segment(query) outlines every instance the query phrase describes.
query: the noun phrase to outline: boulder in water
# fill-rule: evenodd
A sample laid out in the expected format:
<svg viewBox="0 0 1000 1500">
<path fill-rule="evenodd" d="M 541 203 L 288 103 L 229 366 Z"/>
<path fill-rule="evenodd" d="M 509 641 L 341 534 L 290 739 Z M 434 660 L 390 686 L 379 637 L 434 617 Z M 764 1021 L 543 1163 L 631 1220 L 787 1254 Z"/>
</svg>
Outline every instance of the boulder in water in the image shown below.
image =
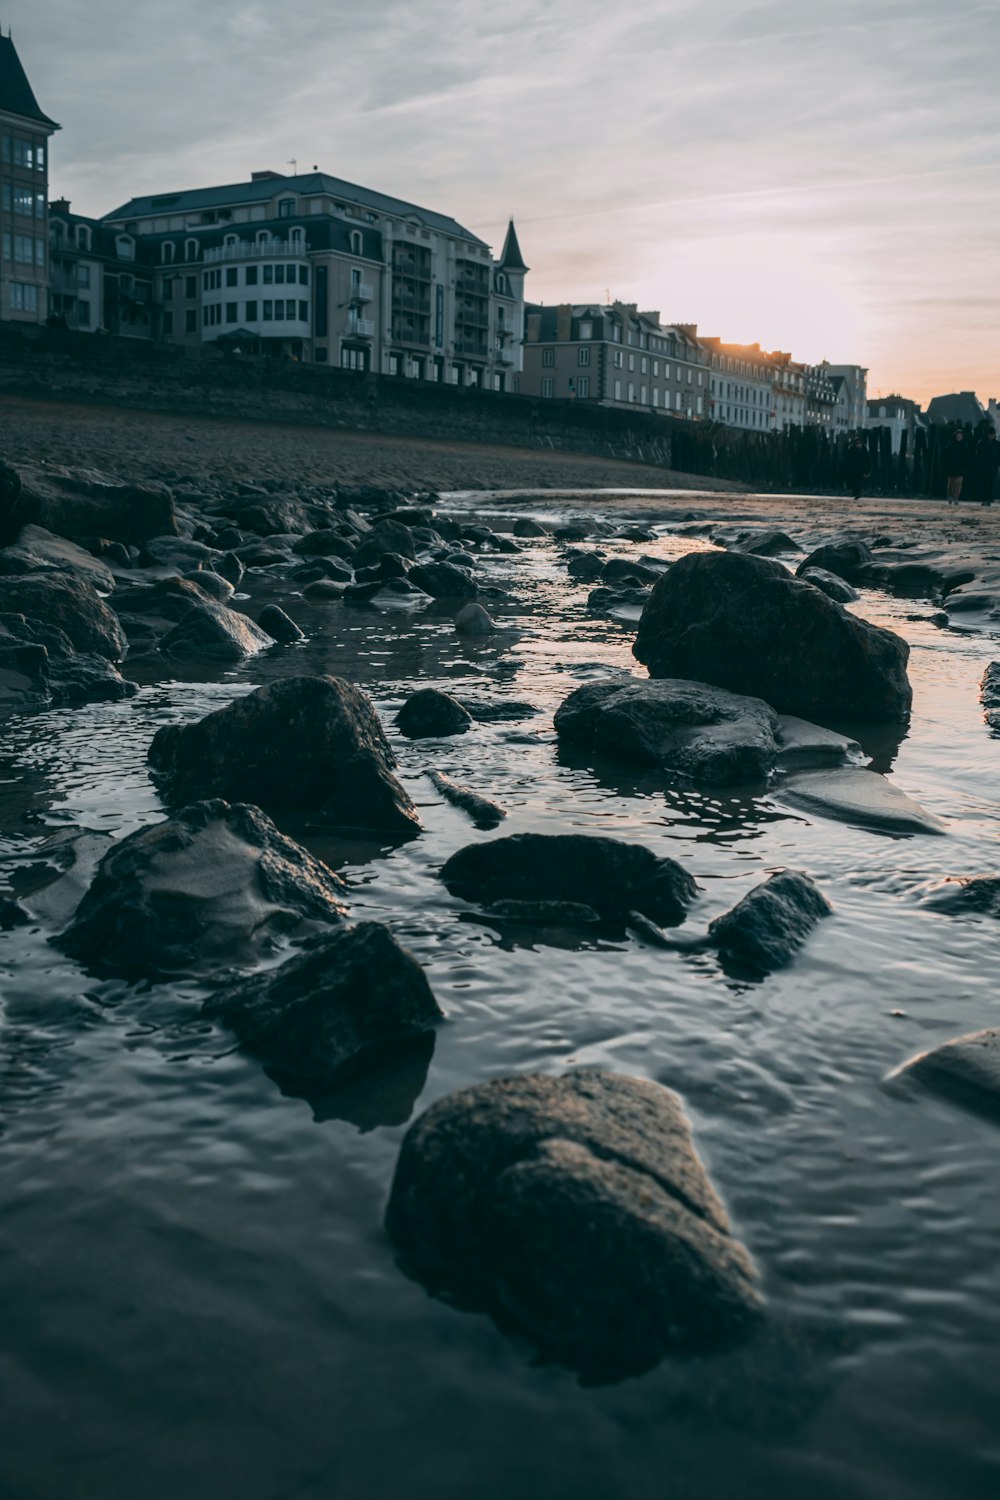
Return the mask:
<svg viewBox="0 0 1000 1500">
<path fill-rule="evenodd" d="M 492 1080 L 441 1099 L 414 1123 L 403 1140 L 385 1221 L 405 1268 L 435 1290 L 512 1318 L 551 1355 L 599 1380 L 649 1368 L 672 1348 L 700 1350 L 729 1342 L 745 1332 L 761 1308 L 754 1267 L 744 1247 L 733 1237 L 727 1216 L 696 1152 L 679 1099 L 671 1091 L 647 1081 L 583 1068 L 558 1078 L 533 1073 Z"/>
<path fill-rule="evenodd" d="M 448 694 L 431 688 L 416 691 L 406 700 L 397 713 L 396 722 L 401 732 L 409 738 L 435 737 L 464 733 L 472 723 L 471 715 L 457 700 Z"/>
<path fill-rule="evenodd" d="M 641 619 L 633 652 L 655 678 L 683 677 L 759 697 L 779 711 L 818 721 L 842 719 L 902 722 L 908 715 L 912 694 L 906 673 L 907 643 L 889 631 L 856 618 L 817 589 L 794 578 L 776 561 L 732 552 L 692 554 L 677 561 L 655 587 Z"/>
<path fill-rule="evenodd" d="M 569 695 L 556 712 L 554 722 L 559 738 L 599 753 L 609 753 L 659 766 L 696 779 L 717 783 L 746 783 L 765 779 L 775 763 L 777 714 L 765 702 L 681 678 L 650 681 L 628 678 L 586 684 Z"/>
<path fill-rule="evenodd" d="M 479 586 L 466 570 L 447 562 L 416 564 L 409 572 L 409 579 L 431 597 L 440 598 L 474 599 L 479 591 Z"/>
<path fill-rule="evenodd" d="M 124 659 L 128 648 L 126 636 L 116 615 L 91 585 L 83 580 L 52 572 L 6 578 L 1 585 L 4 611 L 21 614 L 34 623 L 57 627 L 69 640 L 76 651 L 100 656 L 110 662 L 118 662 Z"/>
<path fill-rule="evenodd" d="M 1000 662 L 993 662 L 987 667 L 981 682 L 980 693 L 986 722 L 993 729 L 1000 730 Z"/>
<path fill-rule="evenodd" d="M 154 482 L 124 482 L 95 470 L 47 467 L 43 469 L 28 468 L 23 471 L 22 506 L 27 508 L 33 521 L 49 531 L 71 539 L 101 537 L 127 544 L 140 544 L 152 537 L 178 533 L 178 525 L 172 492 L 166 485 Z"/>
<path fill-rule="evenodd" d="M 269 604 L 262 610 L 258 621 L 260 628 L 276 642 L 287 644 L 304 639 L 304 633 L 292 619 L 277 605 Z"/>
<path fill-rule="evenodd" d="M 939 818 L 928 812 L 886 778 L 868 769 L 849 767 L 830 771 L 812 771 L 790 777 L 776 788 L 775 795 L 808 811 L 849 823 L 853 823 L 891 833 L 944 833 L 944 826 Z"/>
<path fill-rule="evenodd" d="M 365 922 L 352 927 L 345 924 L 311 940 L 302 951 L 276 968 L 257 974 L 205 1001 L 204 1014 L 231 1028 L 243 1046 L 283 1083 L 320 1093 L 427 1034 L 443 1016 L 422 968 L 381 923 Z"/>
<path fill-rule="evenodd" d="M 468 846 L 451 856 L 441 870 L 441 879 L 453 896 L 491 908 L 497 901 L 565 901 L 590 907 L 606 919 L 622 922 L 633 909 L 666 926 L 681 923 L 698 889 L 693 879 L 676 860 L 658 857 L 646 847 L 606 837 L 587 835 L 551 835 L 524 833 Z"/>
<path fill-rule="evenodd" d="M 237 611 L 206 600 L 193 606 L 159 642 L 159 650 L 166 655 L 185 658 L 193 657 L 222 662 L 238 662 L 274 644 L 273 638 L 246 616 Z"/>
<path fill-rule="evenodd" d="M 825 569 L 813 566 L 799 572 L 797 576 L 820 590 L 835 601 L 841 603 L 855 602 L 858 597 L 857 591 L 844 579 Z"/>
<path fill-rule="evenodd" d="M 481 604 L 473 602 L 466 605 L 456 615 L 454 623 L 457 633 L 468 635 L 485 635 L 495 633 L 499 628 L 487 611 Z"/>
<path fill-rule="evenodd" d="M 819 919 L 831 913 L 831 905 L 807 875 L 793 871 L 783 871 L 773 875 L 749 892 L 737 905 L 710 924 L 708 936 L 723 956 L 741 967 L 762 975 L 784 966 L 803 943 Z"/>
<path fill-rule="evenodd" d="M 867 572 L 873 562 L 871 550 L 865 542 L 859 539 L 847 537 L 835 539 L 815 549 L 797 566 L 796 575 L 802 578 L 809 569 L 820 569 L 852 584 L 864 582 Z"/>
<path fill-rule="evenodd" d="M 148 759 L 164 794 L 175 803 L 212 795 L 272 807 L 298 807 L 322 811 L 325 823 L 410 836 L 421 830 L 415 807 L 392 773 L 395 761 L 372 703 L 360 690 L 339 678 L 323 677 L 292 677 L 269 684 L 188 726 L 164 725 L 153 738 Z"/>
<path fill-rule="evenodd" d="M 345 914 L 343 882 L 329 869 L 280 832 L 259 808 L 211 799 L 188 806 L 165 821 L 136 831 L 105 854 L 69 928 L 55 940 L 57 945 L 95 972 L 136 978 L 212 972 L 234 964 L 248 964 L 273 951 L 288 934 L 335 921 Z"/>
<path fill-rule="evenodd" d="M 55 573 L 67 575 L 70 579 L 83 582 L 108 595 L 114 590 L 116 581 L 109 565 L 75 543 L 34 525 L 24 525 L 11 545 L 0 550 L 0 575 Z"/>
<path fill-rule="evenodd" d="M 912 1079 L 931 1090 L 962 1106 L 1000 1121 L 1000 1028 L 990 1028 L 959 1037 L 911 1059 L 896 1071 L 894 1078 Z"/>
</svg>

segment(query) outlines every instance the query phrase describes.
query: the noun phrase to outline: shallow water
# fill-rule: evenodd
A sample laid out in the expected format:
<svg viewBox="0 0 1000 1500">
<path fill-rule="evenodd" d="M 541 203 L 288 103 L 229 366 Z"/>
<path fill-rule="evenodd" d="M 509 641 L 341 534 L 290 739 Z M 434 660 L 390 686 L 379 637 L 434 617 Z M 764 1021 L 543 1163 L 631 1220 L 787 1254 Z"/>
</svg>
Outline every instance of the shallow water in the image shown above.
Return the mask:
<svg viewBox="0 0 1000 1500">
<path fill-rule="evenodd" d="M 211 682 L 150 682 L 133 701 L 12 720 L 0 744 L 0 856 L 19 890 L 35 882 L 25 859 L 45 835 L 70 826 L 121 835 L 163 814 L 145 769 L 146 746 L 159 724 L 196 718 L 272 676 L 326 670 L 359 682 L 378 704 L 428 831 L 403 847 L 351 843 L 284 825 L 346 876 L 353 917 L 384 919 L 423 963 L 447 1016 L 432 1052 L 312 1105 L 290 1097 L 199 1018 L 199 985 L 136 987 L 92 980 L 49 947 L 39 925 L 0 937 L 0 1287 L 0 1494 L 13 1500 L 94 1500 L 105 1495 L 228 1500 L 534 1495 L 697 1497 L 982 1497 L 1000 1492 L 997 1127 L 883 1079 L 904 1058 L 951 1035 L 997 1023 L 995 924 L 922 910 L 923 888 L 945 875 L 996 872 L 998 743 L 983 726 L 976 686 L 997 642 L 905 619 L 920 605 L 866 593 L 856 609 L 910 639 L 915 712 L 905 738 L 865 743 L 879 766 L 947 825 L 947 835 L 896 838 L 808 815 L 781 800 L 780 787 L 698 792 L 634 768 L 559 753 L 552 712 L 574 686 L 608 670 L 632 669 L 633 628 L 585 615 L 588 586 L 570 582 L 549 541 L 482 562 L 482 573 L 511 597 L 488 607 L 515 634 L 478 643 L 456 637 L 449 612 L 309 606 L 260 573 L 246 580 L 253 607 L 278 597 L 311 637 Z M 560 1071 L 577 1062 L 666 1082 L 683 1096 L 712 1177 L 761 1269 L 770 1309 L 760 1338 L 727 1356 L 677 1361 L 617 1385 L 590 1388 L 499 1332 L 487 1317 L 452 1310 L 399 1273 L 380 1224 L 396 1154 L 410 1112 L 461 1086 L 514 1070 Z M 429 767 L 504 803 L 510 815 L 499 831 L 602 831 L 682 859 L 704 890 L 688 926 L 699 929 L 777 866 L 807 869 L 836 907 L 789 969 L 755 985 L 726 976 L 715 957 L 552 933 L 549 941 L 469 921 L 435 876 L 447 855 L 484 835 L 435 791 Z M 523 721 L 485 724 L 450 740 L 407 742 L 392 733 L 392 712 L 416 685 L 534 705 Z M 676 555 L 705 543 L 665 535 L 654 543 L 603 543 L 609 553 Z M 500 506 L 479 494 L 451 502 L 492 516 Z M 555 511 L 543 496 L 524 508 L 535 516 Z"/>
</svg>

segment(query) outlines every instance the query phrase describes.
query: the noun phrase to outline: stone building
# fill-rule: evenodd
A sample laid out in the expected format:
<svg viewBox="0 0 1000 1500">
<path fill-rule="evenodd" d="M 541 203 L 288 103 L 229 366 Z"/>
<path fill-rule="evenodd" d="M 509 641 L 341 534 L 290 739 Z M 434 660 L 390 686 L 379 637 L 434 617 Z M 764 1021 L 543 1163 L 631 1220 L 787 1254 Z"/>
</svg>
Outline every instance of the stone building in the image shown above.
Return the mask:
<svg viewBox="0 0 1000 1500">
<path fill-rule="evenodd" d="M 918 403 L 895 393 L 884 397 L 869 398 L 867 402 L 867 424 L 868 430 L 886 428 L 890 431 L 891 450 L 894 455 L 899 455 L 905 433 L 906 439 L 906 450 L 912 456 L 916 431 L 926 425 L 926 420 Z"/>
<path fill-rule="evenodd" d="M 719 337 L 701 337 L 700 341 L 708 353 L 711 374 L 710 383 L 709 410 L 714 422 L 754 431 L 771 431 L 774 426 L 773 366 L 770 358 L 758 344 L 748 345 L 724 343 Z"/>
<path fill-rule="evenodd" d="M 40 109 L 10 35 L 0 35 L 0 321 L 43 323 L 49 315 L 48 207 L 49 141 L 60 126 Z"/>
<path fill-rule="evenodd" d="M 51 203 L 49 213 L 52 314 L 73 331 L 102 331 L 122 337 L 153 340 L 162 332 L 161 312 L 155 298 L 156 273 L 148 247 L 117 235 L 99 220 L 71 213 L 70 203 L 65 198 Z"/>
<path fill-rule="evenodd" d="M 835 427 L 834 419 L 837 400 L 837 388 L 828 372 L 828 367 L 823 365 L 806 365 L 806 419 L 807 425 L 819 427 L 829 435 L 833 434 Z"/>
<path fill-rule="evenodd" d="M 639 409 L 652 414 L 705 418 L 708 410 L 709 378 L 708 355 L 698 340 L 695 325 L 661 325 L 659 312 L 640 312 L 635 304 L 605 304 L 528 305 L 525 318 L 524 367 L 519 389 L 524 394 L 546 399 L 564 399 L 607 407 Z"/>
<path fill-rule="evenodd" d="M 119 246 L 149 258 L 155 267 L 154 292 L 163 339 L 196 348 L 211 344 L 354 369 L 496 390 L 510 389 L 520 367 L 526 266 L 511 222 L 500 258 L 495 261 L 487 244 L 449 217 L 318 172 L 291 176 L 264 170 L 243 183 L 135 198 L 101 220 Z"/>
</svg>

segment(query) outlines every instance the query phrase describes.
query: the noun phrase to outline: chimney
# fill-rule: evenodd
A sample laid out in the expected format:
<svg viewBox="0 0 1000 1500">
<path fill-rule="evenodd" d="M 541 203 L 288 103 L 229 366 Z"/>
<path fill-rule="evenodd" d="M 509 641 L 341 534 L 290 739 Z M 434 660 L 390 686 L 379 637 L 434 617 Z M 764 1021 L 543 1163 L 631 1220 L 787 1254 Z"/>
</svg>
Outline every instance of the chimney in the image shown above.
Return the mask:
<svg viewBox="0 0 1000 1500">
<path fill-rule="evenodd" d="M 557 340 L 567 342 L 571 339 L 572 309 L 572 304 L 560 304 L 557 308 L 557 323 L 556 334 Z"/>
<path fill-rule="evenodd" d="M 526 325 L 525 340 L 530 343 L 534 343 L 540 341 L 541 314 L 538 312 L 527 313 L 526 320 Z"/>
<path fill-rule="evenodd" d="M 50 213 L 65 215 L 70 214 L 70 201 L 64 197 L 53 200 L 50 204 Z"/>
</svg>

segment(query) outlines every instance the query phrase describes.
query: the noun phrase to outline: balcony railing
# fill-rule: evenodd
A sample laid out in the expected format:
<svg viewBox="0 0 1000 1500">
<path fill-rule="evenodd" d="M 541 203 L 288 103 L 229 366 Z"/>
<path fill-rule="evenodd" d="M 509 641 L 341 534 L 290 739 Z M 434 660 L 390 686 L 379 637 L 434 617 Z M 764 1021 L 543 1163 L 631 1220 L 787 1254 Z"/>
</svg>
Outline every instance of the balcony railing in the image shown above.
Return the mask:
<svg viewBox="0 0 1000 1500">
<path fill-rule="evenodd" d="M 354 334 L 363 337 L 373 337 L 375 330 L 374 320 L 359 318 L 348 321 L 347 330 L 349 334 Z"/>
<path fill-rule="evenodd" d="M 236 245 L 224 245 L 206 250 L 203 258 L 206 265 L 226 261 L 259 258 L 276 258 L 295 257 L 305 261 L 307 254 L 307 247 L 305 241 L 292 241 L 273 239 L 262 241 L 241 240 Z"/>
<path fill-rule="evenodd" d="M 420 315 L 430 317 L 430 302 L 429 298 L 404 291 L 394 286 L 392 300 L 394 308 L 412 311 Z"/>
<path fill-rule="evenodd" d="M 498 364 L 507 366 L 512 365 L 517 361 L 513 351 L 506 349 L 498 349 L 495 354 L 495 359 Z"/>
<path fill-rule="evenodd" d="M 488 354 L 487 346 L 477 340 L 459 337 L 455 339 L 454 347 L 456 353 L 479 358 L 486 359 Z"/>
<path fill-rule="evenodd" d="M 352 284 L 350 292 L 351 300 L 358 302 L 368 302 L 374 299 L 373 284 L 366 282 L 357 282 Z"/>
</svg>

